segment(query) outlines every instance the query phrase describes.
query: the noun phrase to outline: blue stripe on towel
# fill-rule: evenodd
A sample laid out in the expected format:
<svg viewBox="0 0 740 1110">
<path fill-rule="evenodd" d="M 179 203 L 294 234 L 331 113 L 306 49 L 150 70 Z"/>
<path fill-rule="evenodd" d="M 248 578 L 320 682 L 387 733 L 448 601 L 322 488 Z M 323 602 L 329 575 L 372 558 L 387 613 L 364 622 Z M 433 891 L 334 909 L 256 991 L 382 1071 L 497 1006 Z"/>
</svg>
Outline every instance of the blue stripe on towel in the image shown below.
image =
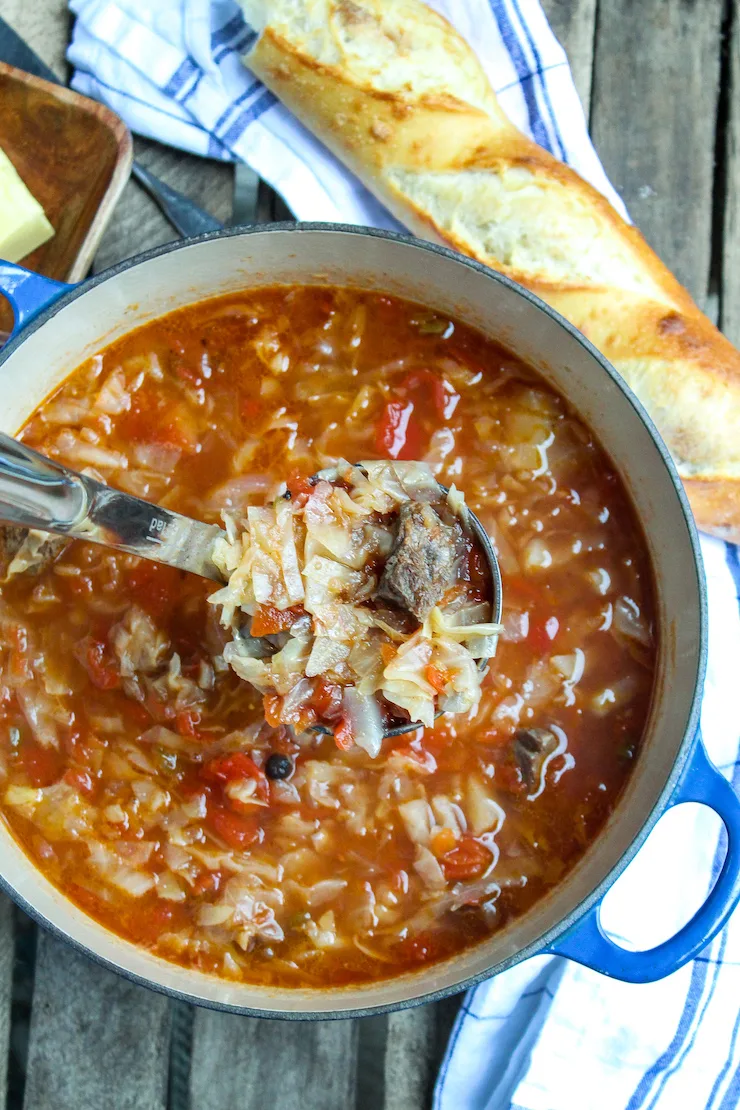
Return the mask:
<svg viewBox="0 0 740 1110">
<path fill-rule="evenodd" d="M 740 1064 L 736 1069 L 719 1107 L 719 1110 L 737 1110 L 738 1103 L 740 1100 Z"/>
<path fill-rule="evenodd" d="M 725 544 L 726 554 L 726 561 L 735 585 L 736 593 L 736 597 L 740 606 L 740 547 L 727 543 Z"/>
<path fill-rule="evenodd" d="M 537 82 L 542 90 L 543 96 L 558 146 L 560 158 L 567 163 L 567 156 L 551 101 L 542 64 L 542 60 L 533 35 L 521 11 L 519 0 L 511 0 L 513 7 L 517 14 L 533 55 L 536 67 L 535 71 Z"/>
<path fill-rule="evenodd" d="M 194 79 L 199 70 L 197 64 L 188 56 L 180 65 L 162 90 L 163 95 L 176 99 L 178 99 L 189 82 Z"/>
<path fill-rule="evenodd" d="M 215 135 L 209 133 L 206 156 L 223 161 L 234 161 L 234 155 L 220 141 Z"/>
<path fill-rule="evenodd" d="M 91 73 L 90 76 L 99 87 L 152 110 L 184 126 L 189 126 L 199 131 L 205 130 L 199 124 L 194 121 L 190 122 L 175 114 L 159 107 L 152 109 L 151 103 L 119 88 L 111 85 L 103 81 L 97 76 Z M 80 72 L 88 72 L 86 71 L 80 70 Z"/>
<path fill-rule="evenodd" d="M 212 129 L 215 134 L 220 134 L 224 129 L 239 107 L 262 87 L 261 83 L 255 79 L 248 86 L 234 101 L 232 101 L 217 120 Z"/>
<path fill-rule="evenodd" d="M 248 25 L 240 11 L 211 35 L 211 47 L 213 51 L 229 42 Z"/>
<path fill-rule="evenodd" d="M 218 65 L 227 56 L 231 53 L 235 53 L 242 54 L 248 50 L 259 35 L 251 27 L 245 27 L 244 31 L 240 38 L 233 43 L 222 47 L 213 54 L 213 61 Z"/>
<path fill-rule="evenodd" d="M 242 135 L 248 125 L 259 117 L 277 102 L 277 97 L 264 87 L 253 103 L 243 110 L 221 138 L 225 145 L 232 148 Z"/>
<path fill-rule="evenodd" d="M 530 129 L 536 142 L 551 153 L 554 153 L 547 130 L 541 116 L 531 81 L 526 79 L 531 76 L 520 41 L 512 25 L 503 0 L 489 0 L 489 5 L 496 21 L 503 41 L 518 75 L 527 109 Z"/>
<path fill-rule="evenodd" d="M 700 1006 L 709 965 L 704 963 L 700 964 L 695 961 L 692 965 L 690 982 L 684 1006 L 675 1035 L 667 1049 L 644 1074 L 627 1106 L 627 1110 L 638 1110 L 643 1104 L 658 1075 L 671 1064 L 684 1044 Z M 715 967 L 715 974 L 719 963 Z"/>
<path fill-rule="evenodd" d="M 734 1055 L 738 1034 L 740 1030 L 740 1011 L 739 1009 L 733 1028 L 727 1060 L 717 1076 L 714 1083 L 706 1106 L 706 1110 L 711 1110 L 712 1105 L 716 1097 L 720 1087 L 726 1076 L 732 1063 Z"/>
</svg>

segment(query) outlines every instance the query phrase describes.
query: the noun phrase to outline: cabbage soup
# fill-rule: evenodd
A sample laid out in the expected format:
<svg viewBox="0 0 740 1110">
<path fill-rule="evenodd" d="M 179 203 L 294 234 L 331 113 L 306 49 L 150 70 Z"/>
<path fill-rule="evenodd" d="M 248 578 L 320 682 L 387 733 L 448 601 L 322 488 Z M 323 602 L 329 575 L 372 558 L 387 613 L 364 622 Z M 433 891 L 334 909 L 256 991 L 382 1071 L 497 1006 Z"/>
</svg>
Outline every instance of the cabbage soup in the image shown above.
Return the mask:
<svg viewBox="0 0 740 1110">
<path fill-rule="evenodd" d="M 187 307 L 133 331 L 76 369 L 28 420 L 21 437 L 34 448 L 114 486 L 208 522 L 243 522 L 284 494 L 313 496 L 312 475 L 346 461 L 424 462 L 438 482 L 461 491 L 493 540 L 503 576 L 502 630 L 487 628 L 488 667 L 472 701 L 450 701 L 452 666 L 418 655 L 410 664 L 391 631 L 377 637 L 382 666 L 433 709 L 457 708 L 413 732 L 361 747 L 350 728 L 323 735 L 307 725 L 342 716 L 342 673 L 350 656 L 324 652 L 322 666 L 302 671 L 301 714 L 286 718 L 284 701 L 239 678 L 229 663 L 233 634 L 221 621 L 215 583 L 99 547 L 6 528 L 0 538 L 0 807 L 4 819 L 35 864 L 66 896 L 113 931 L 171 961 L 231 979 L 276 986 L 319 987 L 380 980 L 454 955 L 506 926 L 558 883 L 586 850 L 615 806 L 636 759 L 649 708 L 656 654 L 650 560 L 629 499 L 607 456 L 569 405 L 513 355 L 456 321 L 394 297 L 336 288 L 284 286 L 231 294 Z M 287 635 L 286 610 L 317 636 L 316 615 L 287 595 L 250 615 L 262 636 Z M 370 635 L 365 627 L 352 640 L 358 654 Z"/>
</svg>

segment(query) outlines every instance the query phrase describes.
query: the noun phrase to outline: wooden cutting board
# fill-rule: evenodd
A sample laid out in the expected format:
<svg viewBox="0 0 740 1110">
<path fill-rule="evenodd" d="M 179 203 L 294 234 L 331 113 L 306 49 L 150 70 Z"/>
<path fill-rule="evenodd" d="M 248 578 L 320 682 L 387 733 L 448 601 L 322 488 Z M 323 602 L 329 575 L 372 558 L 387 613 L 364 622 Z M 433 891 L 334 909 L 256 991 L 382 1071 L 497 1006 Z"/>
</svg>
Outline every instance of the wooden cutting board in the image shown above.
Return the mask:
<svg viewBox="0 0 740 1110">
<path fill-rule="evenodd" d="M 109 108 L 72 91 L 0 62 L 0 144 L 35 197 L 39 200 L 56 232 L 52 238 L 21 261 L 23 265 L 47 276 L 64 281 L 77 281 L 85 276 L 115 204 L 129 176 L 132 159 L 132 139 L 126 126 Z M 13 327 L 9 305 L 0 296 L 0 332 L 8 332 Z"/>
</svg>

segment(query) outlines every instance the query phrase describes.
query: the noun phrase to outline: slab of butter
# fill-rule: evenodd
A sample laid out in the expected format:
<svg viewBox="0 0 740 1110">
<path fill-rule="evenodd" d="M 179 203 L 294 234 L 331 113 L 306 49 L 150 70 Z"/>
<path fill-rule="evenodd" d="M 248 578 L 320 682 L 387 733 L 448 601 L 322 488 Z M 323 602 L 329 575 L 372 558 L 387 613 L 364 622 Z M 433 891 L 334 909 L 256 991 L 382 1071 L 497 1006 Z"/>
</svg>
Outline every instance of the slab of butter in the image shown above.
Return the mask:
<svg viewBox="0 0 740 1110">
<path fill-rule="evenodd" d="M 42 207 L 28 189 L 5 153 L 0 147 L 0 258 L 16 263 L 53 236 L 54 230 L 47 218 Z"/>
</svg>

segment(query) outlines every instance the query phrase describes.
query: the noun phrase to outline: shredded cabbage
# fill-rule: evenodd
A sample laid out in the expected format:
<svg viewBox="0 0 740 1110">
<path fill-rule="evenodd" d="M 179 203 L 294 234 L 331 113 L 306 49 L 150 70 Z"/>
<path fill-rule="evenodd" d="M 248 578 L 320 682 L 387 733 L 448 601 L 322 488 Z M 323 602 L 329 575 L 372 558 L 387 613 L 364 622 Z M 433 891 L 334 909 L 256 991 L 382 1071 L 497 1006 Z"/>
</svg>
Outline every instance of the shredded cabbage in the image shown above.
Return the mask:
<svg viewBox="0 0 740 1110">
<path fill-rule="evenodd" d="M 462 572 L 471 540 L 465 496 L 453 486 L 445 495 L 426 463 L 373 460 L 356 465 L 341 460 L 294 493 L 287 491 L 265 506 L 248 506 L 245 519 L 226 518 L 227 536 L 217 542 L 213 558 L 229 582 L 209 598 L 234 638 L 223 650 L 224 661 L 262 693 L 276 695 L 282 700 L 270 710 L 280 721 L 303 728 L 318 723 L 336 729 L 338 702 L 333 700 L 335 716 L 324 723 L 316 701 L 318 680 L 340 689 L 342 745 L 353 743 L 375 758 L 380 752 L 384 730 L 379 698 L 385 700 L 396 721 L 412 721 L 430 727 L 440 712 L 472 712 L 479 706 L 482 671 L 475 661 L 492 657 L 501 626 L 490 622 L 490 606 L 465 590 L 468 575 Z M 431 602 L 405 604 L 427 573 Z M 391 588 L 384 581 L 401 548 L 406 561 Z M 415 517 L 414 504 L 425 506 Z"/>
</svg>

